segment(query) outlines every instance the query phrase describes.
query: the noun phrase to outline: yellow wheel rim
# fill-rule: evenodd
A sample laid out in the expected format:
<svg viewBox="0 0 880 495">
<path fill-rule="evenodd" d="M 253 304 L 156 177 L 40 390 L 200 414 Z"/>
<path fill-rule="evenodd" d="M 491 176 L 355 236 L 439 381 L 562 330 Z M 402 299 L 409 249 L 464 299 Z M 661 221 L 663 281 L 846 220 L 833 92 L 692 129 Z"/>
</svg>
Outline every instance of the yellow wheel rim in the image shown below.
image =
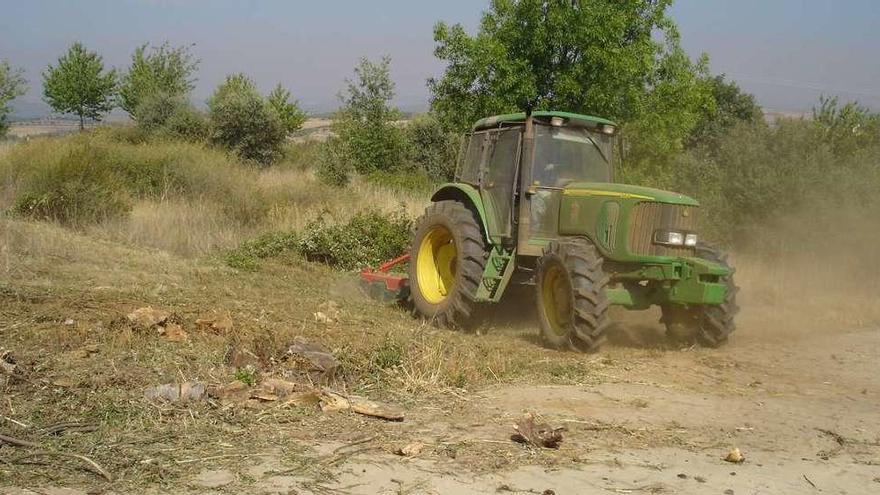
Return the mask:
<svg viewBox="0 0 880 495">
<path fill-rule="evenodd" d="M 417 272 L 419 290 L 426 301 L 433 304 L 440 304 L 454 289 L 456 275 L 457 249 L 452 234 L 447 228 L 441 225 L 435 225 L 423 238 L 418 249 Z"/>
<path fill-rule="evenodd" d="M 546 269 L 541 288 L 541 296 L 545 314 L 551 329 L 556 334 L 562 336 L 568 334 L 572 316 L 572 295 L 569 281 L 564 267 L 559 264 L 555 263 Z"/>
</svg>

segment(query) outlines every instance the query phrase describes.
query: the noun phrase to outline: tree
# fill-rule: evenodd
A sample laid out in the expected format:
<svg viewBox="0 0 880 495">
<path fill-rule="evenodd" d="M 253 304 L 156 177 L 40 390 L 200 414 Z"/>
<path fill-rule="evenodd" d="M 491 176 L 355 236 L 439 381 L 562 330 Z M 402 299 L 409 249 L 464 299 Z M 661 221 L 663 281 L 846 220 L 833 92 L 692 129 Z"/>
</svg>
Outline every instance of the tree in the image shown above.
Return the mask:
<svg viewBox="0 0 880 495">
<path fill-rule="evenodd" d="M 492 0 L 475 35 L 468 35 L 462 26 L 439 23 L 434 27 L 435 55 L 448 64 L 442 78 L 429 80 L 433 107 L 447 127 L 465 131 L 476 119 L 489 115 L 521 110 L 526 104 L 543 109 L 559 109 L 598 115 L 629 124 L 649 115 L 652 122 L 664 124 L 658 127 L 643 127 L 642 135 L 649 130 L 661 134 L 651 140 L 671 143 L 671 148 L 679 148 L 693 126 L 700 109 L 712 103 L 704 84 L 700 84 L 700 76 L 707 70 L 705 61 L 693 63 L 680 47 L 678 31 L 666 11 L 672 0 Z M 673 95 L 680 100 L 666 101 L 664 95 Z"/>
<path fill-rule="evenodd" d="M 307 114 L 300 108 L 296 100 L 291 100 L 291 93 L 279 83 L 268 96 L 267 100 L 270 105 L 278 115 L 285 127 L 288 134 L 300 129 L 307 118 Z"/>
<path fill-rule="evenodd" d="M 186 98 L 193 89 L 196 81 L 195 74 L 198 68 L 199 60 L 192 55 L 190 46 L 173 47 L 166 42 L 157 47 L 144 44 L 136 48 L 132 56 L 132 62 L 127 73 L 122 77 L 119 92 L 120 107 L 134 117 L 140 103 L 145 97 L 161 92 L 171 97 Z"/>
<path fill-rule="evenodd" d="M 813 121 L 822 131 L 823 139 L 830 144 L 835 153 L 839 156 L 844 156 L 853 154 L 872 145 L 880 144 L 880 113 L 876 113 L 856 102 L 850 102 L 840 105 L 837 97 L 829 97 L 822 95 L 818 107 L 814 107 L 812 111 Z"/>
<path fill-rule="evenodd" d="M 216 143 L 231 149 L 245 159 L 252 160 L 265 165 L 277 161 L 282 155 L 287 133 L 281 119 L 264 98 L 260 95 L 252 81 L 243 74 L 236 74 L 228 77 L 215 91 L 209 99 L 209 107 L 212 126 L 212 140 Z"/>
<path fill-rule="evenodd" d="M 387 171 L 400 167 L 403 161 L 404 147 L 403 134 L 395 122 L 400 119 L 400 112 L 390 104 L 395 94 L 395 86 L 390 76 L 390 58 L 384 56 L 379 63 L 373 63 L 364 57 L 354 69 L 355 79 L 347 81 L 347 90 L 340 95 L 342 106 L 335 116 L 332 128 L 348 151 L 345 155 L 351 160 L 352 167 L 357 171 L 364 174 L 376 171 Z"/>
<path fill-rule="evenodd" d="M 688 140 L 688 145 L 694 145 L 717 139 L 728 132 L 736 125 L 743 122 L 754 125 L 763 123 L 763 112 L 753 95 L 744 91 L 733 81 L 727 81 L 724 74 L 708 78 L 706 82 L 714 100 L 714 106 L 704 108 Z"/>
<path fill-rule="evenodd" d="M 0 63 L 0 137 L 4 136 L 8 128 L 7 117 L 11 110 L 9 103 L 15 98 L 24 94 L 27 89 L 26 82 L 20 69 L 14 69 L 7 61 L 3 60 Z"/>
<path fill-rule="evenodd" d="M 58 113 L 73 113 L 79 117 L 81 130 L 83 129 L 85 119 L 100 120 L 102 114 L 113 109 L 117 86 L 117 72 L 112 69 L 105 72 L 102 58 L 95 52 L 90 52 L 81 43 L 76 42 L 69 49 L 67 53 L 58 59 L 58 65 L 54 67 L 50 64 L 43 74 L 44 90 L 44 100 Z"/>
</svg>

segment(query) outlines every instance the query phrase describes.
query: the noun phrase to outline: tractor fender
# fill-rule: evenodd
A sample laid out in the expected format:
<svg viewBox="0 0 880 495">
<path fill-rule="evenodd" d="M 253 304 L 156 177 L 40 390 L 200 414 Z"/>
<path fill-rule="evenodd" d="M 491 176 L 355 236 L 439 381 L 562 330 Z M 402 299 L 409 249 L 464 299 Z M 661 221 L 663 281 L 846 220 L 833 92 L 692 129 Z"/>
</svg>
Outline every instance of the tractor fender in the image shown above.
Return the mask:
<svg viewBox="0 0 880 495">
<path fill-rule="evenodd" d="M 431 195 L 431 201 L 435 202 L 447 200 L 454 200 L 460 202 L 477 213 L 486 241 L 493 243 L 489 234 L 485 206 L 478 190 L 474 187 L 468 184 L 458 183 L 446 183 L 439 186 L 435 192 Z"/>
</svg>

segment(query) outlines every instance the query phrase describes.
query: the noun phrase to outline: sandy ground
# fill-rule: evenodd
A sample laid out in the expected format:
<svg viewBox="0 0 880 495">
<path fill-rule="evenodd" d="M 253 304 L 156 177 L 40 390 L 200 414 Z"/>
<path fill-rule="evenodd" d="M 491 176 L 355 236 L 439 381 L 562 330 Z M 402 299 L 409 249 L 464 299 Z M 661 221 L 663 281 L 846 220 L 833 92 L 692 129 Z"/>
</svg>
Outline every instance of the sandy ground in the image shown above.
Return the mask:
<svg viewBox="0 0 880 495">
<path fill-rule="evenodd" d="M 748 322 L 731 345 L 716 351 L 662 351 L 623 363 L 614 361 L 631 343 L 623 336 L 603 355 L 585 357 L 605 364 L 601 383 L 564 386 L 508 385 L 485 389 L 468 396 L 413 408 L 404 423 L 372 423 L 372 430 L 351 432 L 351 442 L 313 440 L 311 446 L 330 468 L 321 478 L 290 473 L 278 456 L 264 452 L 235 469 L 207 469 L 196 471 L 186 487 L 152 493 L 440 494 L 455 493 L 577 493 L 786 494 L 815 493 L 860 494 L 880 493 L 880 379 L 876 363 L 880 350 L 880 330 L 867 329 L 844 332 L 814 332 L 795 338 L 768 335 L 754 322 Z M 567 428 L 560 450 L 532 449 L 510 442 L 511 425 L 526 411 L 533 411 L 549 424 Z M 391 454 L 391 448 L 417 441 L 426 444 L 421 454 L 409 459 Z M 14 494 L 79 494 L 83 491 L 46 487 L 35 490 L 5 488 L 0 492 Z M 747 459 L 740 465 L 721 460 L 735 446 Z"/>
</svg>

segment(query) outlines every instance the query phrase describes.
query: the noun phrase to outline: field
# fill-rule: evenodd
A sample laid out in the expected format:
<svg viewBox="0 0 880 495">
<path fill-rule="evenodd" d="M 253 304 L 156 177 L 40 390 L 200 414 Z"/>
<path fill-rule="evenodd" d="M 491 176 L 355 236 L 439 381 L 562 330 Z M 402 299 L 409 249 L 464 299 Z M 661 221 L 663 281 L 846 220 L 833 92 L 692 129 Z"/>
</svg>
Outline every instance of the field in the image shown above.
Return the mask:
<svg viewBox="0 0 880 495">
<path fill-rule="evenodd" d="M 454 493 L 466 490 L 479 493 L 871 493 L 880 488 L 880 432 L 877 428 L 880 388 L 876 359 L 880 352 L 880 282 L 862 273 L 877 260 L 870 250 L 833 251 L 792 240 L 784 258 L 775 250 L 756 248 L 735 253 L 743 310 L 733 342 L 719 350 L 671 347 L 662 336 L 657 314 L 616 312 L 610 344 L 597 356 L 547 350 L 538 341 L 530 286 L 518 288 L 498 307 L 484 312 L 474 334 L 455 332 L 424 325 L 400 308 L 378 304 L 360 294 L 355 274 L 308 262 L 293 252 L 265 260 L 257 270 L 234 269 L 223 262 L 225 252 L 264 232 L 299 231 L 320 215 L 338 223 L 367 208 L 416 216 L 428 200 L 422 194 L 393 192 L 363 180 L 337 189 L 318 183 L 309 169 L 293 161 L 260 171 L 244 168 L 223 154 L 183 144 L 158 144 L 145 151 L 156 161 L 172 155 L 191 170 L 215 172 L 184 183 L 188 191 L 134 196 L 127 215 L 75 227 L 10 214 L 20 184 L 14 163 L 50 163 L 51 150 L 81 144 L 73 137 L 0 148 L 1 179 L 0 256 L 0 352 L 9 351 L 17 371 L 0 375 L 0 434 L 39 444 L 40 450 L 0 447 L 0 493 Z M 315 403 L 314 389 L 365 397 L 403 410 L 403 422 L 391 422 L 347 411 L 322 411 Z M 514 425 L 527 411 L 564 432 L 560 449 L 530 448 L 510 440 Z M 200 383 L 220 392 L 186 403 L 147 399 L 144 392 L 160 384 Z M 317 374 L 287 352 L 296 342 L 322 345 L 340 364 L 333 373 Z M 144 306 L 170 313 L 163 331 L 131 323 L 126 316 Z M 131 156 L 132 150 L 98 134 L 93 143 L 108 157 Z M 297 392 L 289 396 L 261 388 L 274 379 L 296 384 Z M 241 222 L 232 204 L 260 213 L 256 221 Z M 737 447 L 746 460 L 736 465 L 722 459 Z M 172 336 L 171 323 L 187 334 Z M 227 393 L 245 387 L 244 398 Z"/>
</svg>

